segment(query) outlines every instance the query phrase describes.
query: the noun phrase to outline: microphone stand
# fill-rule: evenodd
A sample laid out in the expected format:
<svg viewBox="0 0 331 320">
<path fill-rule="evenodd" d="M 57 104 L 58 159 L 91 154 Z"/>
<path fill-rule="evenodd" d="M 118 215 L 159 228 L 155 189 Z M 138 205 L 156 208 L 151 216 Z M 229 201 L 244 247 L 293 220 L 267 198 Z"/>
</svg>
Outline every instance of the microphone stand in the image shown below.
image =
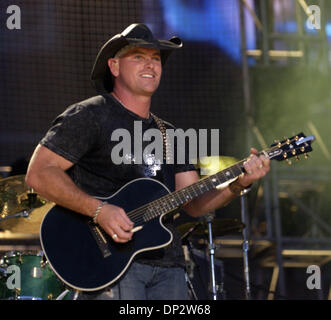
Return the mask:
<svg viewBox="0 0 331 320">
<path fill-rule="evenodd" d="M 243 239 L 243 254 L 244 270 L 245 282 L 246 286 L 245 291 L 246 300 L 250 300 L 251 298 L 250 278 L 249 277 L 249 266 L 248 253 L 249 249 L 248 232 L 247 228 L 248 224 L 247 205 L 247 199 L 246 194 L 250 191 L 246 190 L 242 190 L 240 198 L 241 210 L 241 218 L 242 222 L 246 227 L 242 229 Z"/>
<path fill-rule="evenodd" d="M 210 262 L 210 274 L 211 288 L 212 300 L 217 300 L 217 289 L 215 273 L 215 250 L 216 246 L 213 242 L 212 225 L 212 222 L 215 216 L 215 212 L 207 213 L 204 217 L 207 223 L 208 227 L 208 246 Z"/>
<path fill-rule="evenodd" d="M 191 234 L 193 232 L 201 225 L 201 222 L 197 222 L 194 226 L 189 229 L 181 238 L 182 244 L 187 246 L 187 248 L 191 255 L 192 257 L 192 247 L 191 243 L 188 238 Z M 188 288 L 189 288 L 194 299 L 194 300 L 198 300 L 198 298 L 195 291 L 192 283 L 188 274 L 187 275 L 187 270 L 185 270 L 185 277 Z"/>
</svg>

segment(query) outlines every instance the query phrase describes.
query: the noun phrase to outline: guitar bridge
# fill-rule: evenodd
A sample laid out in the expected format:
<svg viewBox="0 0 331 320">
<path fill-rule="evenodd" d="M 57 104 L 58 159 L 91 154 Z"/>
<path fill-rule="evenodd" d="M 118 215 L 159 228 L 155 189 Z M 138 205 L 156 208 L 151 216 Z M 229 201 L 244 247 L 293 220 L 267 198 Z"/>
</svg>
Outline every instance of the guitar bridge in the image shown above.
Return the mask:
<svg viewBox="0 0 331 320">
<path fill-rule="evenodd" d="M 108 246 L 108 242 L 105 236 L 98 226 L 91 221 L 89 221 L 88 224 L 90 228 L 92 234 L 104 258 L 106 258 L 111 255 L 111 253 Z"/>
</svg>

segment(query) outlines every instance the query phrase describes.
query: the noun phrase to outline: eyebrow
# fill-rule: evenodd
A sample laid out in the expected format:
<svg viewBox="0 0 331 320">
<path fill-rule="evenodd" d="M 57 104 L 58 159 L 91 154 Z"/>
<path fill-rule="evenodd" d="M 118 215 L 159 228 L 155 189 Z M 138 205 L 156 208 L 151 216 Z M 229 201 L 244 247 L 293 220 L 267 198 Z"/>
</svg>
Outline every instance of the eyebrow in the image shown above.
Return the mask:
<svg viewBox="0 0 331 320">
<path fill-rule="evenodd" d="M 138 48 L 133 48 L 131 52 L 128 52 L 128 54 L 138 54 L 136 53 L 141 54 L 145 54 L 147 53 Z M 154 51 L 153 56 L 157 56 L 160 57 L 161 55 L 159 51 L 156 52 L 155 53 Z"/>
</svg>

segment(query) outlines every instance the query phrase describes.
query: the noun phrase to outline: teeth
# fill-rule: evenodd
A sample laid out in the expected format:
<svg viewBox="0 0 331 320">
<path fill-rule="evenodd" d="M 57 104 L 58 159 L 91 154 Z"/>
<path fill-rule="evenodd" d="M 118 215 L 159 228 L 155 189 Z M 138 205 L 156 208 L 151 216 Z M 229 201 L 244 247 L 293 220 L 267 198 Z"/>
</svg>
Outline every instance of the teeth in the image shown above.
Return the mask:
<svg viewBox="0 0 331 320">
<path fill-rule="evenodd" d="M 153 76 L 149 74 L 143 74 L 142 77 L 149 78 L 153 78 Z"/>
</svg>

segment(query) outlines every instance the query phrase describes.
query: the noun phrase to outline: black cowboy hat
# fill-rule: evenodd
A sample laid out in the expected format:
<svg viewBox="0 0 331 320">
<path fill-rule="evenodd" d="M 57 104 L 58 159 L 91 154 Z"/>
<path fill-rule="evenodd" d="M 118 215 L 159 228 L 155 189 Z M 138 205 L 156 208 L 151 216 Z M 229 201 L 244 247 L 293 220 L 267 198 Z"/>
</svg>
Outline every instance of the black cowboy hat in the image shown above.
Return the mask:
<svg viewBox="0 0 331 320">
<path fill-rule="evenodd" d="M 130 44 L 141 47 L 148 48 L 159 49 L 161 54 L 161 61 L 163 65 L 173 49 L 177 49 L 182 47 L 182 42 L 180 38 L 174 37 L 168 40 L 157 40 L 153 35 L 150 29 L 144 24 L 132 24 L 126 28 L 123 32 L 114 36 L 103 45 L 97 56 L 91 73 L 91 78 L 93 85 L 98 92 L 111 92 L 113 88 L 113 80 L 107 63 L 108 59 L 114 57 L 119 50 L 125 46 Z"/>
</svg>

